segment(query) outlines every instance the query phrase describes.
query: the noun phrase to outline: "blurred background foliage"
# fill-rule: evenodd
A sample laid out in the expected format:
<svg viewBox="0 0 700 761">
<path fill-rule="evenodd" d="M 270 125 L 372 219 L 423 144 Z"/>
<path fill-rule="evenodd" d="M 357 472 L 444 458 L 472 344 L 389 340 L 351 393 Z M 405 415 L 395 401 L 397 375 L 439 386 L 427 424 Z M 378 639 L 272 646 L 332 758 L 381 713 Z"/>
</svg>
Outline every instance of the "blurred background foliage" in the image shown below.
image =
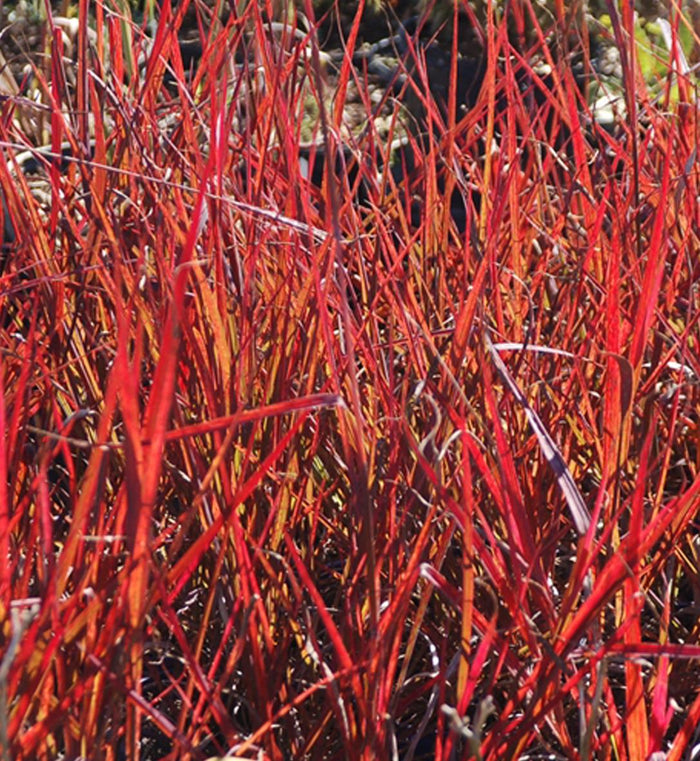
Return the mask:
<svg viewBox="0 0 700 761">
<path fill-rule="evenodd" d="M 369 39 L 384 34 L 388 25 L 417 16 L 427 16 L 429 32 L 443 38 L 449 38 L 451 32 L 455 1 L 458 7 L 458 16 L 471 25 L 475 19 L 485 28 L 490 0 L 375 0 L 367 0 L 364 11 L 364 22 L 360 32 Z M 580 28 L 583 22 L 595 33 L 611 29 L 610 9 L 618 3 L 602 0 L 579 1 L 563 3 L 556 0 L 543 0 L 535 5 L 542 30 L 555 32 L 565 23 L 570 32 Z M 673 4 L 657 0 L 635 0 L 637 38 L 644 51 L 640 59 L 646 74 L 659 73 L 659 66 L 653 62 L 667 48 L 660 22 L 675 22 L 670 17 Z M 47 3 L 42 0 L 21 0 L 0 3 L 0 20 L 1 24 L 0 51 L 9 43 L 8 37 L 16 35 L 17 29 L 8 28 L 41 22 L 46 16 Z M 700 0 L 684 0 L 676 27 L 681 45 L 688 59 L 695 64 L 700 60 Z M 311 0 L 317 17 L 325 16 L 332 25 L 350 23 L 360 4 L 343 0 Z M 128 9 L 138 22 L 158 14 L 158 0 L 108 0 L 107 4 L 118 10 Z M 307 0 L 262 0 L 271 14 L 279 19 L 305 10 Z M 517 17 L 522 0 L 495 0 L 492 7 L 496 17 L 508 16 L 509 21 Z M 70 19 L 78 16 L 78 3 L 74 0 L 53 0 L 51 6 L 55 16 Z M 222 14 L 241 13 L 251 0 L 232 0 L 218 5 Z M 194 17 L 195 6 L 215 6 L 214 0 L 191 4 Z"/>
</svg>

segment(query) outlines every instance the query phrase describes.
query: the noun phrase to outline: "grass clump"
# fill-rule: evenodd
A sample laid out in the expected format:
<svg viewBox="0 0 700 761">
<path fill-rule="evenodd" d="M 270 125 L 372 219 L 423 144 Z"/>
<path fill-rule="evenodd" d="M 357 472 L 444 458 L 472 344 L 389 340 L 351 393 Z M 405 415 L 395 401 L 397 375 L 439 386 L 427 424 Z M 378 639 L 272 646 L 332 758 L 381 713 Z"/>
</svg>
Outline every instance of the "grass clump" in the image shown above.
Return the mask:
<svg viewBox="0 0 700 761">
<path fill-rule="evenodd" d="M 694 79 L 671 54 L 657 93 L 650 96 L 635 53 L 633 17 L 610 16 L 624 83 L 624 107 L 604 129 L 590 109 L 589 88 L 604 88 L 581 36 L 576 77 L 569 58 L 552 53 L 549 30 L 526 2 L 535 40 L 524 50 L 493 14 L 483 24 L 483 80 L 465 110 L 458 103 L 460 56 L 448 56 L 446 99 L 432 97 L 425 42 L 417 31 L 398 70 L 399 88 L 384 90 L 352 56 L 360 42 L 361 14 L 342 29 L 346 47 L 335 69 L 326 67 L 313 10 L 272 23 L 272 9 L 253 2 L 227 16 L 196 7 L 199 52 L 186 66 L 178 39 L 187 6 L 161 5 L 156 27 L 135 24 L 124 7 L 98 6 L 93 19 L 81 2 L 72 60 L 56 25 L 48 20 L 48 57 L 32 69 L 33 92 L 18 90 L 0 104 L 0 181 L 6 212 L 0 294 L 0 643 L 0 750 L 3 758 L 506 759 L 680 759 L 691 756 L 698 719 L 698 411 L 698 112 Z M 409 89 L 420 108 L 401 110 Z M 304 166 L 312 157 L 322 168 L 316 177 Z M 310 97 L 319 118 L 308 122 Z M 367 120 L 357 129 L 358 103 Z"/>
</svg>

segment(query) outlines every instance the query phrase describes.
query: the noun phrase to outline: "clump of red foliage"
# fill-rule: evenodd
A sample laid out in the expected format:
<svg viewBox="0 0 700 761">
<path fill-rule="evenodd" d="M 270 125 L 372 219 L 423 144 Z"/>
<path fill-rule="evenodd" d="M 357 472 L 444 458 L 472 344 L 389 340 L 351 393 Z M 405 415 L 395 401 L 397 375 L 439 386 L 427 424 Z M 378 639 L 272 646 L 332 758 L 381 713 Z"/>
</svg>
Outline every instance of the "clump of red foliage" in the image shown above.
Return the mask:
<svg viewBox="0 0 700 761">
<path fill-rule="evenodd" d="M 0 185 L 19 240 L 5 253 L 0 284 L 0 643 L 0 743 L 3 759 L 235 758 L 272 759 L 544 758 L 644 760 L 657 751 L 676 761 L 689 754 L 700 717 L 698 600 L 700 227 L 697 94 L 673 64 L 652 98 L 635 65 L 632 17 L 611 14 L 623 68 L 626 115 L 608 132 L 598 127 L 565 58 L 551 57 L 550 30 L 541 28 L 528 2 L 517 5 L 534 30 L 532 50 L 513 49 L 504 22 L 491 14 L 480 28 L 489 62 L 477 104 L 466 116 L 423 95 L 425 139 L 412 138 L 420 159 L 412 187 L 387 171 L 390 150 L 371 122 L 351 139 L 341 129 L 345 93 L 353 87 L 371 112 L 370 83 L 351 60 L 361 26 L 362 2 L 347 35 L 345 57 L 333 82 L 324 67 L 310 5 L 308 30 L 292 16 L 274 26 L 258 2 L 221 24 L 200 12 L 201 58 L 186 72 L 177 39 L 185 8 L 163 3 L 152 40 L 117 7 L 98 6 L 88 38 L 88 1 L 80 0 L 74 67 L 65 63 L 59 27 L 48 23 L 50 58 L 33 71 L 45 105 L 38 118 L 19 94 L 0 103 Z M 328 172 L 320 188 L 304 179 L 299 160 L 302 118 L 311 99 L 320 113 L 316 134 L 326 157 L 360 155 L 358 172 Z M 18 151 L 35 147 L 48 134 L 43 199 L 13 160 Z M 545 97 L 534 106 L 521 82 L 543 83 L 536 59 L 549 64 Z M 451 204 L 462 197 L 466 229 L 455 225 Z M 398 103 L 390 120 L 390 139 L 403 118 Z M 582 41 L 584 69 L 596 76 Z"/>
</svg>

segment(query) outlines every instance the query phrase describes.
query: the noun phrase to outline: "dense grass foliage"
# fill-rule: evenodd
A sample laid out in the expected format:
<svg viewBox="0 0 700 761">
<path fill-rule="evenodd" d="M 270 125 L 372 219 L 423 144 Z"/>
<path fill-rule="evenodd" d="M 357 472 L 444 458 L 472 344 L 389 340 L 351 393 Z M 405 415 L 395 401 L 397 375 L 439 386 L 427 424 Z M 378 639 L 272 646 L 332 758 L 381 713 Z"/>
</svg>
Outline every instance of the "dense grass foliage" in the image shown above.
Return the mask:
<svg viewBox="0 0 700 761">
<path fill-rule="evenodd" d="M 608 44 L 619 52 L 620 89 L 611 93 L 592 62 L 586 28 L 558 2 L 546 23 L 528 2 L 513 3 L 513 17 L 470 18 L 485 60 L 468 108 L 460 108 L 459 57 L 448 55 L 443 99 L 432 92 L 425 30 L 416 29 L 394 83 L 380 87 L 354 53 L 360 50 L 363 3 L 339 30 L 346 52 L 334 58 L 319 48 L 332 17 L 275 13 L 263 3 L 234 3 L 234 14 L 163 2 L 153 24 L 131 20 L 127 4 L 92 5 L 81 0 L 76 25 L 49 18 L 43 56 L 0 104 L 0 186 L 7 209 L 0 292 L 0 759 L 484 759 L 685 759 L 700 741 L 699 539 L 700 477 L 700 189 L 697 85 L 678 43 L 659 51 L 654 83 L 640 69 L 634 19 L 609 5 Z M 201 49 L 188 58 L 178 41 L 186 11 L 194 12 Z M 591 108 L 604 94 L 613 119 L 602 127 Z M 689 30 L 677 12 L 667 19 L 672 41 Z M 459 22 L 445 43 L 459 49 Z"/>
</svg>

